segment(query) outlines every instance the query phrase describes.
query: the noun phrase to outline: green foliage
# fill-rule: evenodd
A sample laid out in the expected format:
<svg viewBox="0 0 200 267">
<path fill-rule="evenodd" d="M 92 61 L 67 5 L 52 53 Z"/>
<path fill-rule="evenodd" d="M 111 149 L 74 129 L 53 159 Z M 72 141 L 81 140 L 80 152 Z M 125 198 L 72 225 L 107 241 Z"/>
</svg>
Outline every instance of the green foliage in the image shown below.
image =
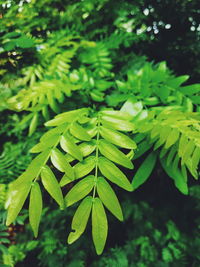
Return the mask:
<svg viewBox="0 0 200 267">
<path fill-rule="evenodd" d="M 191 248 L 198 252 L 199 244 L 198 235 L 187 246 L 185 236 L 170 217 L 162 221 L 162 226 L 155 224 L 151 207 L 143 202 L 138 204 L 129 204 L 122 209 L 124 194 L 122 188 L 130 192 L 135 190 L 134 195 L 144 189 L 146 195 L 145 184 L 153 183 L 153 175 L 170 177 L 181 193 L 197 195 L 198 189 L 190 188 L 187 184 L 197 182 L 189 179 L 191 175 L 197 180 L 199 175 L 200 145 L 199 121 L 200 87 L 199 83 L 192 84 L 189 75 L 175 75 L 167 66 L 166 61 L 172 63 L 173 55 L 166 59 L 162 50 L 161 63 L 148 62 L 146 56 L 138 56 L 134 53 L 143 54 L 154 43 L 158 45 L 161 41 L 155 34 L 162 35 L 159 31 L 166 31 L 169 25 L 173 27 L 180 24 L 177 19 L 170 24 L 162 14 L 163 7 L 156 1 L 131 3 L 127 1 L 95 0 L 62 2 L 58 0 L 40 0 L 38 1 L 0 1 L 1 34 L 0 63 L 0 110 L 2 115 L 0 121 L 0 134 L 5 145 L 1 148 L 0 163 L 0 219 L 4 224 L 5 218 L 9 228 L 2 226 L 1 249 L 3 255 L 0 263 L 13 266 L 38 246 L 42 249 L 38 257 L 42 266 L 62 265 L 64 260 L 70 260 L 68 266 L 155 266 L 155 262 L 162 267 L 186 265 L 185 256 L 191 257 Z M 131 235 L 131 230 L 119 245 L 109 251 L 110 256 L 105 255 L 91 263 L 86 256 L 87 249 L 76 252 L 77 258 L 71 259 L 67 250 L 75 250 L 87 236 L 83 235 L 91 218 L 92 236 L 96 252 L 99 256 L 103 252 L 108 236 L 108 223 L 112 224 L 110 213 L 120 221 L 124 220 L 140 226 Z M 8 240 L 7 230 L 15 224 L 23 224 L 29 214 L 30 226 L 37 238 L 40 223 L 42 242 L 32 241 L 22 245 Z M 185 14 L 189 1 L 180 2 L 182 16 L 180 20 L 183 25 L 196 25 L 195 8 L 190 16 Z M 71 218 L 74 213 L 68 239 L 71 248 L 62 245 L 66 221 L 62 214 Z M 46 213 L 45 204 L 51 205 L 58 204 L 61 211 L 54 211 L 52 217 Z M 168 46 L 178 53 L 181 39 L 177 38 Z M 29 213 L 21 208 L 27 208 L 27 198 L 29 198 Z M 49 228 L 45 225 L 44 216 L 48 218 Z M 54 127 L 47 131 L 43 126 L 43 121 L 47 127 Z M 33 159 L 29 152 L 39 154 Z M 184 65 L 178 60 L 173 66 Z M 176 3 L 172 3 L 172 9 L 177 10 Z M 198 49 L 191 48 L 192 56 Z M 187 50 L 186 45 L 181 60 Z M 198 264 L 198 256 L 193 263 Z M 25 215 L 17 217 L 21 212 Z M 133 222 L 130 216 L 135 216 Z M 53 255 L 58 249 L 58 255 Z M 194 36 L 190 30 L 190 37 Z M 133 177 L 132 183 L 128 180 Z"/>
</svg>

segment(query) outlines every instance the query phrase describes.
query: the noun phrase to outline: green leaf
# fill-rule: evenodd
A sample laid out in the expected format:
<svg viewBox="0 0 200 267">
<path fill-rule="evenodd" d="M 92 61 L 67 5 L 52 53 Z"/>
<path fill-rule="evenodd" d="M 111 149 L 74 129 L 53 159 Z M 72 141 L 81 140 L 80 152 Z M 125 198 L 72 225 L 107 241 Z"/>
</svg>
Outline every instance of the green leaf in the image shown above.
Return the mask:
<svg viewBox="0 0 200 267">
<path fill-rule="evenodd" d="M 200 84 L 191 84 L 193 85 L 184 86 L 179 89 L 179 92 L 180 90 L 183 94 L 191 96 L 189 95 L 193 95 L 200 92 Z"/>
<path fill-rule="evenodd" d="M 31 190 L 29 208 L 29 218 L 30 224 L 33 230 L 35 238 L 36 237 L 38 236 L 38 230 L 41 217 L 42 211 L 42 196 L 39 184 L 36 182 L 34 183 L 33 184 Z"/>
<path fill-rule="evenodd" d="M 58 149 L 54 148 L 53 150 L 52 148 L 51 155 L 51 159 L 52 163 L 59 171 L 64 172 L 65 172 L 67 176 L 71 177 L 73 180 L 74 176 L 74 171 L 73 169 L 64 156 Z"/>
<path fill-rule="evenodd" d="M 83 179 L 74 186 L 67 194 L 65 198 L 66 206 L 68 207 L 72 205 L 78 201 L 83 198 L 88 194 L 89 194 L 93 187 L 94 187 L 95 181 L 95 177 L 92 175 L 89 176 Z"/>
<path fill-rule="evenodd" d="M 35 131 L 37 127 L 38 123 L 38 112 L 37 112 L 34 114 L 29 127 L 29 134 L 27 135 L 31 136 Z"/>
<path fill-rule="evenodd" d="M 68 126 L 68 124 L 64 124 L 62 125 L 61 125 L 52 129 L 48 130 L 40 139 L 40 142 L 44 143 L 48 143 L 49 138 L 51 138 L 53 136 L 62 134 L 66 129 Z"/>
<path fill-rule="evenodd" d="M 144 140 L 138 144 L 137 145 L 137 150 L 135 151 L 134 160 L 140 157 L 147 151 L 151 148 L 153 144 L 151 144 L 146 140 Z"/>
<path fill-rule="evenodd" d="M 117 197 L 115 193 L 107 181 L 102 177 L 98 177 L 97 182 L 97 190 L 99 197 L 103 203 L 110 211 L 115 216 L 121 221 L 123 221 L 123 216 L 120 204 Z"/>
<path fill-rule="evenodd" d="M 190 140 L 185 147 L 184 151 L 182 155 L 182 159 L 181 164 L 182 165 L 185 163 L 187 163 L 191 155 L 195 148 L 195 142 L 194 144 L 193 140 Z"/>
<path fill-rule="evenodd" d="M 100 140 L 98 146 L 101 153 L 103 155 L 114 162 L 125 167 L 129 169 L 132 169 L 133 167 L 133 165 L 131 161 L 117 148 L 115 146 L 104 140 Z"/>
<path fill-rule="evenodd" d="M 43 167 L 41 173 L 41 177 L 43 185 L 47 191 L 51 196 L 59 205 L 62 210 L 64 207 L 64 202 L 62 192 L 57 180 L 55 177 L 54 173 L 52 172 L 50 168 L 47 165 Z"/>
<path fill-rule="evenodd" d="M 81 162 L 78 163 L 74 166 L 75 178 L 76 179 L 80 178 L 86 175 L 92 171 L 94 169 L 95 165 L 95 156 L 91 156 L 87 158 Z"/>
<path fill-rule="evenodd" d="M 121 133 L 105 127 L 100 126 L 100 133 L 103 138 L 112 143 L 121 147 L 129 149 L 135 149 L 137 147 L 136 143 L 127 136 Z"/>
<path fill-rule="evenodd" d="M 133 116 L 126 112 L 123 112 L 121 109 L 120 111 L 114 110 L 104 110 L 99 113 L 102 114 L 104 116 L 110 116 L 112 119 L 112 117 L 117 119 L 130 120 L 134 117 Z"/>
<path fill-rule="evenodd" d="M 47 149 L 47 148 L 51 148 L 52 147 L 58 142 L 60 138 L 60 134 L 55 134 L 51 136 L 48 139 L 48 141 L 42 142 L 39 143 L 34 146 L 30 151 L 32 153 L 38 153 L 43 151 Z"/>
<path fill-rule="evenodd" d="M 108 116 L 102 116 L 101 119 L 103 125 L 107 127 L 122 131 L 133 131 L 135 129 L 135 125 L 133 123 L 126 120 L 118 119 L 114 117 Z"/>
<path fill-rule="evenodd" d="M 92 206 L 92 199 L 93 199 L 90 195 L 83 200 L 77 209 L 74 215 L 71 228 L 72 228 L 73 232 L 70 233 L 68 239 L 68 244 L 72 244 L 74 242 L 82 235 L 85 230 L 89 217 L 91 212 Z"/>
<path fill-rule="evenodd" d="M 170 178 L 171 177 L 174 181 L 175 185 L 179 190 L 182 193 L 186 195 L 188 194 L 188 190 L 187 181 L 186 182 L 185 178 L 181 172 L 178 168 L 174 168 L 171 166 L 167 166 L 166 161 L 166 159 L 160 159 L 161 164 L 163 168 Z"/>
<path fill-rule="evenodd" d="M 31 181 L 27 181 L 29 182 L 24 182 L 16 186 L 15 184 L 11 184 L 9 189 L 8 198 L 6 204 L 7 208 L 8 206 L 8 211 L 7 216 L 6 225 L 9 225 L 14 222 L 17 216 L 21 210 L 28 195 L 30 191 L 31 187 Z"/>
<path fill-rule="evenodd" d="M 70 133 L 77 138 L 84 141 L 90 141 L 91 139 L 90 135 L 87 132 L 84 128 L 75 122 L 71 125 L 70 129 Z"/>
<path fill-rule="evenodd" d="M 134 176 L 133 178 L 132 185 L 134 190 L 138 188 L 141 185 L 148 179 L 152 172 L 154 168 L 156 163 L 157 155 L 156 153 L 152 152 L 146 158 L 141 164 Z"/>
<path fill-rule="evenodd" d="M 56 116 L 55 117 L 54 119 L 49 121 L 45 123 L 45 126 L 57 126 L 62 124 L 67 123 L 73 122 L 76 118 L 77 116 L 77 119 L 79 115 L 83 115 L 83 113 L 87 113 L 87 109 L 83 108 L 84 109 L 79 109 L 70 111 L 60 114 Z"/>
<path fill-rule="evenodd" d="M 121 108 L 121 111 L 124 112 L 128 113 L 129 114 L 133 117 L 137 116 L 142 110 L 143 109 L 143 105 L 141 101 L 137 102 L 135 102 L 135 99 L 129 98 L 123 105 Z"/>
<path fill-rule="evenodd" d="M 108 224 L 106 214 L 102 203 L 100 199 L 99 198 L 95 198 L 93 202 L 92 211 L 92 232 L 93 240 L 97 254 L 99 255 L 102 253 L 106 242 L 108 229 Z"/>
<path fill-rule="evenodd" d="M 175 144 L 175 143 L 179 138 L 180 133 L 179 132 L 177 128 L 173 128 L 169 135 L 168 136 L 165 144 L 165 148 L 167 149 L 174 144 Z"/>
<path fill-rule="evenodd" d="M 70 137 L 69 135 L 62 135 L 60 140 L 60 144 L 63 150 L 71 155 L 76 159 L 80 161 L 84 160 L 83 159 L 83 156 L 79 148 Z"/>
<path fill-rule="evenodd" d="M 50 150 L 48 149 L 45 151 L 44 151 L 34 158 L 30 164 L 29 165 L 26 171 L 21 175 L 12 183 L 14 186 L 18 186 L 20 184 L 24 182 L 30 182 L 39 175 L 40 171 L 44 164 L 45 165 L 50 155 Z"/>
<path fill-rule="evenodd" d="M 133 189 L 131 184 L 127 178 L 119 168 L 115 166 L 112 162 L 107 159 L 103 157 L 99 157 L 98 162 L 98 166 L 102 174 L 103 175 L 112 182 L 116 184 L 120 187 L 128 191 L 132 191 Z"/>
</svg>

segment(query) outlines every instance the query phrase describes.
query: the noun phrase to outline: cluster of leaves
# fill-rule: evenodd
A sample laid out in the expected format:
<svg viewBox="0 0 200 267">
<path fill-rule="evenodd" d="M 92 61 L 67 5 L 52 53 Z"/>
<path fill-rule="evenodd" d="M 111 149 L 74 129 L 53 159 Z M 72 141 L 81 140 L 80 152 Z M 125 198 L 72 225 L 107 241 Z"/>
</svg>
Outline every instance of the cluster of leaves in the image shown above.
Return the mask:
<svg viewBox="0 0 200 267">
<path fill-rule="evenodd" d="M 23 113 L 24 117 L 9 114 L 8 117 L 13 119 L 13 123 L 6 123 L 2 115 L 1 124 L 4 128 L 0 132 L 4 137 L 13 136 L 17 137 L 18 144 L 7 142 L 0 157 L 0 181 L 8 183 L 19 174 L 19 178 L 10 184 L 6 202 L 7 216 L 7 225 L 14 223 L 29 195 L 29 220 L 35 236 L 37 236 L 43 208 L 43 201 L 46 196 L 45 190 L 55 200 L 62 210 L 82 200 L 75 213 L 72 222 L 72 231 L 69 235 L 68 242 L 70 244 L 77 240 L 85 231 L 90 215 L 92 220 L 92 235 L 97 254 L 101 254 L 104 248 L 108 231 L 107 215 L 104 206 L 121 221 L 123 220 L 122 210 L 118 199 L 113 189 L 116 185 L 128 191 L 135 190 L 149 178 L 155 167 L 164 169 L 168 177 L 172 178 L 177 188 L 184 194 L 188 194 L 188 176 L 192 176 L 197 180 L 200 157 L 200 129 L 199 120 L 200 84 L 185 85 L 190 76 L 185 75 L 177 77 L 167 68 L 165 61 L 156 65 L 145 61 L 143 56 L 137 63 L 129 51 L 133 43 L 148 39 L 146 34 L 139 36 L 137 29 L 146 31 L 148 23 L 143 24 L 145 14 L 139 12 L 144 9 L 143 0 L 134 5 L 123 1 L 117 1 L 113 6 L 113 1 L 103 0 L 72 1 L 68 4 L 62 4 L 60 0 L 41 0 L 29 2 L 21 1 L 17 6 L 11 0 L 1 4 L 3 18 L 1 34 L 2 45 L 0 51 L 2 57 L 0 74 L 2 77 L 0 99 L 0 110 L 6 112 L 6 108 Z M 164 266 L 174 263 L 183 265 L 181 253 L 186 250 L 184 246 L 171 244 L 170 238 L 178 242 L 180 237 L 161 237 L 155 233 L 152 239 L 142 235 L 130 241 L 130 247 L 126 246 L 120 249 L 113 250 L 113 254 L 119 254 L 124 261 L 116 263 L 121 266 L 128 264 L 128 254 L 120 251 L 141 251 L 143 262 L 138 261 L 138 266 L 150 265 L 158 259 L 161 267 L 160 257 L 165 262 Z M 32 143 L 31 139 L 19 138 L 24 128 L 29 127 L 29 136 L 36 136 L 36 128 L 40 136 L 44 129 L 41 125 L 44 117 L 46 127 L 55 127 L 49 130 L 40 138 L 40 142 L 31 149 L 31 153 L 39 153 L 24 171 L 32 156 L 23 156 L 23 151 L 28 150 L 27 142 Z M 50 234 L 54 237 L 52 228 L 46 235 L 49 242 L 43 256 L 53 251 L 51 248 L 53 241 L 49 239 Z M 16 250 L 16 260 L 12 255 L 3 260 L 12 267 L 18 258 Z M 161 254 L 150 242 L 162 244 Z M 136 171 L 132 171 L 134 164 L 139 157 L 139 164 Z M 111 264 L 108 259 L 102 259 L 102 265 Z M 168 231 L 177 232 L 169 222 Z M 132 183 L 127 179 L 126 174 L 133 177 Z M 10 256 L 15 248 L 11 246 L 10 250 Z M 107 180 L 115 184 L 111 187 Z M 57 114 L 53 120 L 52 112 Z M 14 124 L 14 130 L 9 128 Z M 105 18 L 105 23 L 100 23 Z M 78 264 L 83 264 L 81 259 Z M 24 258 L 24 254 L 18 257 Z"/>
<path fill-rule="evenodd" d="M 103 176 L 126 190 L 131 191 L 132 187 L 127 178 L 113 162 L 127 168 L 132 169 L 133 165 L 129 158 L 116 147 L 116 145 L 123 148 L 132 150 L 136 148 L 136 144 L 127 136 L 121 133 L 121 131 L 132 131 L 134 128 L 134 124 L 130 122 L 131 116 L 125 112 L 104 110 L 97 113 L 89 117 L 89 109 L 80 109 L 67 112 L 57 115 L 54 119 L 47 122 L 46 126 L 57 126 L 48 131 L 41 137 L 40 142 L 30 150 L 34 153 L 41 152 L 32 162 L 24 173 L 10 185 L 9 197 L 7 203 L 8 210 L 7 225 L 13 222 L 20 211 L 30 191 L 29 217 L 35 236 L 38 234 L 38 228 L 42 211 L 42 197 L 40 187 L 38 180 L 40 177 L 44 187 L 59 205 L 61 209 L 68 207 L 80 200 L 93 190 L 92 196 L 88 196 L 82 201 L 73 218 L 72 225 L 73 232 L 69 235 L 68 243 L 72 243 L 77 240 L 84 231 L 92 209 L 92 228 L 93 240 L 98 254 L 101 254 L 105 245 L 107 234 L 107 220 L 103 204 L 120 220 L 124 220 L 119 202 L 113 190 Z M 71 183 L 80 178 L 85 177 L 70 190 L 64 199 L 59 185 L 51 169 L 47 165 L 49 158 L 54 167 L 59 171 L 65 173 L 60 182 L 61 187 Z M 67 155 L 66 156 L 57 148 L 58 144 Z M 97 192 L 99 197 L 95 197 Z M 75 165 L 74 162 L 79 161 Z M 68 162 L 72 162 L 73 166 Z"/>
</svg>

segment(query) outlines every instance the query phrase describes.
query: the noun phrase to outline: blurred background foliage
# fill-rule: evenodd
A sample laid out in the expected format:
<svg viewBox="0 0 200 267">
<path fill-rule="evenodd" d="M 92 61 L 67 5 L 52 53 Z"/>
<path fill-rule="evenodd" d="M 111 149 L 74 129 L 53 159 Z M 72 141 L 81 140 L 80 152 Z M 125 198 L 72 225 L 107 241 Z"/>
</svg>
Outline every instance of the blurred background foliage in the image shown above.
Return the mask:
<svg viewBox="0 0 200 267">
<path fill-rule="evenodd" d="M 4 204 L 6 197 L 7 185 L 25 170 L 32 156 L 28 151 L 37 141 L 44 131 L 43 125 L 44 121 L 63 110 L 92 104 L 96 106 L 106 104 L 116 107 L 129 98 L 134 74 L 137 78 L 134 82 L 139 84 L 146 72 L 155 73 L 154 77 L 159 76 L 159 67 L 166 66 L 165 74 L 160 81 L 151 79 L 150 86 L 168 82 L 174 79 L 175 75 L 190 75 L 186 84 L 199 82 L 200 66 L 200 12 L 198 0 L 140 0 L 134 1 L 114 0 L 71 0 L 67 1 L 55 0 L 2 0 L 0 4 L 0 113 L 0 134 L 1 138 L 0 159 L 0 266 L 55 266 L 62 267 L 102 266 L 165 267 L 200 266 L 200 207 L 199 203 L 200 186 L 191 179 L 188 196 L 181 195 L 158 165 L 148 182 L 133 193 L 117 192 L 123 206 L 125 220 L 123 224 L 116 222 L 110 217 L 111 227 L 105 252 L 102 256 L 97 257 L 88 234 L 84 235 L 76 244 L 67 247 L 66 238 L 70 228 L 70 219 L 76 208 L 60 212 L 46 195 L 46 202 L 52 207 L 44 210 L 39 239 L 34 239 L 27 221 L 27 212 L 25 208 L 16 223 L 8 228 L 4 227 L 5 215 Z M 118 90 L 117 94 L 112 92 L 113 87 Z M 138 159 L 136 169 L 142 161 Z M 166 60 L 168 68 L 165 63 L 156 64 Z M 143 102 L 148 105 L 145 96 Z"/>
</svg>

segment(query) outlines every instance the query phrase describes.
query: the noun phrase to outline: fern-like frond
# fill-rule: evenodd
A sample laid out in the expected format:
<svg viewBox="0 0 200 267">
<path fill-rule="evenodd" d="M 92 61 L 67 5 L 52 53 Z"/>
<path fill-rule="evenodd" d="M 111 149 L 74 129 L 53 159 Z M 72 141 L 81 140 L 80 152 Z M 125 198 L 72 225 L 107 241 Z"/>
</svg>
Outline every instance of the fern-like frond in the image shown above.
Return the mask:
<svg viewBox="0 0 200 267">
<path fill-rule="evenodd" d="M 40 187 L 40 180 L 47 191 L 63 210 L 65 206 L 70 206 L 82 199 L 83 199 L 74 216 L 72 223 L 72 229 L 75 231 L 70 233 L 68 240 L 70 244 L 77 240 L 85 230 L 90 213 L 92 213 L 92 234 L 97 253 L 101 254 L 106 242 L 108 226 L 106 214 L 103 205 L 116 217 L 121 221 L 123 218 L 122 211 L 118 200 L 112 188 L 107 181 L 107 179 L 125 190 L 132 191 L 132 186 L 126 177 L 117 165 L 130 169 L 132 169 L 133 165 L 129 157 L 120 150 L 120 148 L 131 150 L 137 149 L 135 142 L 122 132 L 130 132 L 135 128 L 134 124 L 129 120 L 132 118 L 128 113 L 120 111 L 105 110 L 97 113 L 92 113 L 88 108 L 78 109 L 57 115 L 54 119 L 47 122 L 45 126 L 53 126 L 54 128 L 48 131 L 41 137 L 40 142 L 31 149 L 31 153 L 40 153 L 31 163 L 23 174 L 15 181 L 11 184 L 9 196 L 7 202 L 8 211 L 7 224 L 13 222 L 21 209 L 30 191 L 31 191 L 30 200 L 29 213 L 30 223 L 33 229 L 35 236 L 37 236 L 38 229 L 42 208 L 42 197 Z M 53 172 L 48 165 L 49 159 L 57 170 L 64 174 L 60 182 L 61 187 L 71 183 L 76 183 L 63 199 L 59 184 Z"/>
<path fill-rule="evenodd" d="M 200 117 L 198 113 L 185 113 L 180 111 L 176 111 L 168 109 L 163 111 L 158 115 L 151 117 L 151 114 L 139 127 L 139 132 L 144 133 L 148 133 L 148 142 L 152 144 L 155 151 L 159 149 L 160 153 L 160 161 L 163 167 L 169 176 L 174 179 L 176 185 L 180 191 L 186 194 L 188 193 L 187 182 L 187 169 L 191 173 L 193 177 L 198 178 L 198 168 L 200 160 Z"/>
</svg>

